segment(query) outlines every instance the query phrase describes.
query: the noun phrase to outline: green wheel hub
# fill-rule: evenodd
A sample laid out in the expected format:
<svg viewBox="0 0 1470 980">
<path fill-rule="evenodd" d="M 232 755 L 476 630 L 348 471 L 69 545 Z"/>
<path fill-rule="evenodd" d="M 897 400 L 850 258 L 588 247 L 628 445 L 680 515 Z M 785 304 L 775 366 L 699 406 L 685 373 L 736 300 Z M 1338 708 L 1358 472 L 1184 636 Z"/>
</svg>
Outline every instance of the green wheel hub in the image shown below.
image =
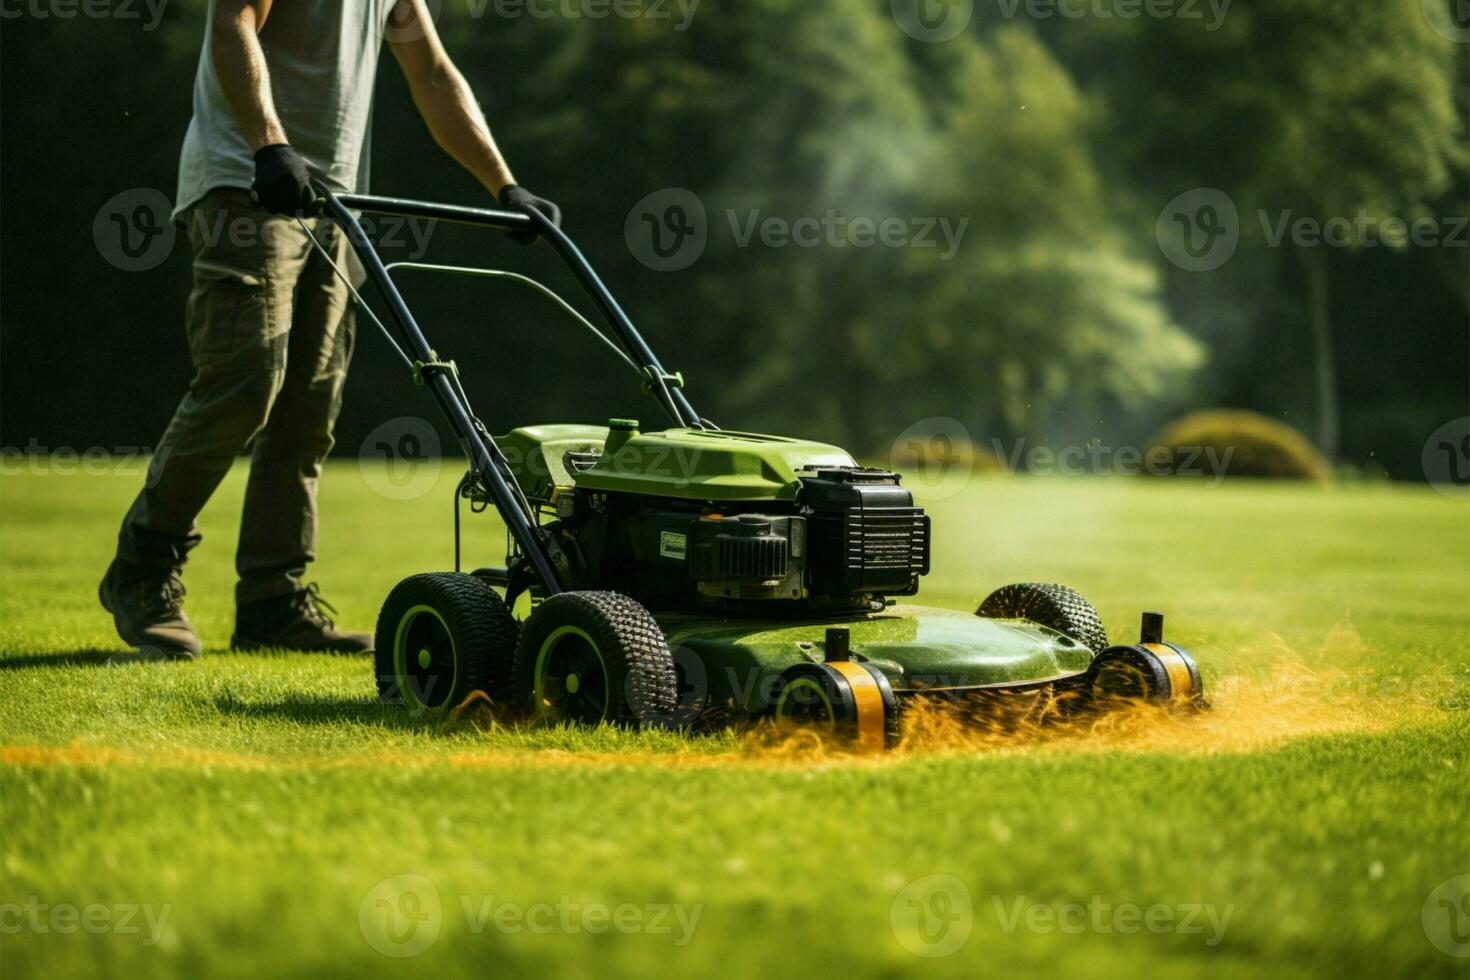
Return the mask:
<svg viewBox="0 0 1470 980">
<path fill-rule="evenodd" d="M 611 697 L 609 676 L 605 660 L 595 640 L 586 632 L 576 626 L 563 626 L 553 631 L 542 644 L 538 652 L 534 676 L 534 696 L 538 712 L 545 716 L 594 726 L 607 718 Z"/>
<path fill-rule="evenodd" d="M 410 607 L 400 618 L 395 634 L 393 653 L 394 668 L 399 687 L 405 698 L 425 708 L 440 708 L 448 700 L 457 680 L 459 660 L 450 629 L 439 611 L 430 606 L 421 604 Z"/>
</svg>

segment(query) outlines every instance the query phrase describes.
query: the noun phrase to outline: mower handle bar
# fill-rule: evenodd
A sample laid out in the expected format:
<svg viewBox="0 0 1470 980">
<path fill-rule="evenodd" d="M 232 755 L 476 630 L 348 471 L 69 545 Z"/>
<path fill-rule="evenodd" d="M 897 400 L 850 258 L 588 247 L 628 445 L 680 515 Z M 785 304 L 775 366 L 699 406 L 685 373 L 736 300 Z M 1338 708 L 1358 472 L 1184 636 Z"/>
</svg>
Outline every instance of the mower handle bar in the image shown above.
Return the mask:
<svg viewBox="0 0 1470 980">
<path fill-rule="evenodd" d="M 332 211 L 331 202 L 335 199 L 344 209 L 382 215 L 423 218 L 508 231 L 530 231 L 549 242 L 592 299 L 620 342 L 636 361 L 644 375 L 644 387 L 658 399 L 675 425 L 697 429 L 708 427 L 695 411 L 682 390 L 682 379 L 665 371 L 655 354 L 582 252 L 556 224 L 534 209 L 518 212 L 441 204 L 401 198 L 351 194 L 336 195 L 319 185 L 318 190 L 328 211 Z"/>
<path fill-rule="evenodd" d="M 658 398 L 676 425 L 700 430 L 709 426 L 694 411 L 681 389 L 682 379 L 668 373 L 579 249 L 562 230 L 538 211 L 515 212 L 445 205 L 404 199 L 351 194 L 337 195 L 318 182 L 319 206 L 345 233 L 384 302 L 406 348 L 416 382 L 428 388 L 451 425 L 470 462 L 470 468 L 493 500 L 512 538 L 528 562 L 547 597 L 563 591 L 556 567 L 559 550 L 540 528 L 537 510 L 527 501 L 494 438 L 475 415 L 451 361 L 442 361 L 425 337 L 374 246 L 353 211 L 407 217 L 416 217 L 516 231 L 530 231 L 550 242 L 592 298 L 616 336 L 644 375 L 644 387 Z"/>
</svg>

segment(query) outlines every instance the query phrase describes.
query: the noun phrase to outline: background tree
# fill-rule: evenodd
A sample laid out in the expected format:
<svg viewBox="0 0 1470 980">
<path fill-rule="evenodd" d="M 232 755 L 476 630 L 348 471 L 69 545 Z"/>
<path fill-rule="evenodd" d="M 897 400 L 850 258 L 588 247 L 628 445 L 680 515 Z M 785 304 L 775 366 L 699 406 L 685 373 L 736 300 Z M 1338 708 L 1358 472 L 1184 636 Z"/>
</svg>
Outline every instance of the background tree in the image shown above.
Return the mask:
<svg viewBox="0 0 1470 980">
<path fill-rule="evenodd" d="M 1345 4 L 1332 0 L 1235 0 L 1218 31 L 1180 19 L 1111 20 L 1066 37 L 1105 92 L 1118 128 L 1111 142 L 1122 150 L 1121 169 L 1146 176 L 1150 187 L 1174 187 L 1161 200 L 1192 186 L 1214 186 L 1228 191 L 1239 206 L 1246 243 L 1261 246 L 1283 221 L 1349 219 L 1354 246 L 1363 227 L 1382 240 L 1381 221 L 1432 216 L 1429 207 L 1447 188 L 1465 158 L 1465 121 L 1455 101 L 1455 68 L 1462 49 L 1431 29 L 1420 0 L 1384 0 L 1370 4 Z M 1311 330 L 1318 444 L 1332 458 L 1339 450 L 1339 412 L 1329 276 L 1332 258 L 1326 245 L 1298 247 L 1289 231 L 1280 245 L 1300 262 Z M 1406 242 L 1389 240 L 1385 246 L 1403 248 Z"/>
<path fill-rule="evenodd" d="M 1141 441 L 1165 418 L 1196 406 L 1250 407 L 1289 421 L 1311 409 L 1312 363 L 1338 368 L 1345 458 L 1417 477 L 1423 438 L 1470 399 L 1464 249 L 1308 250 L 1326 260 L 1313 307 L 1308 266 L 1264 245 L 1254 209 L 1293 215 L 1463 213 L 1466 49 L 1426 30 L 1417 0 L 1344 7 L 1333 0 L 1235 0 L 1218 31 L 1199 21 L 1020 19 L 979 3 L 971 32 L 943 44 L 920 44 L 898 29 L 886 0 L 704 0 L 684 31 L 672 19 L 499 16 L 494 5 L 445 0 L 439 22 L 525 183 L 563 202 L 571 225 L 671 366 L 685 370 L 700 409 L 728 425 L 805 432 L 874 452 L 916 418 L 954 415 L 976 433 Z M 0 221 L 0 446 L 132 446 L 154 441 L 191 373 L 180 327 L 189 278 L 185 246 L 149 272 L 125 272 L 106 261 L 92 235 L 102 202 L 133 187 L 172 192 L 207 3 L 199 0 L 164 5 L 157 31 L 122 18 L 10 18 L 0 32 Z M 649 414 L 649 403 L 539 300 L 489 283 L 404 279 L 419 318 L 463 365 L 478 409 L 496 429 L 537 417 L 583 419 Z M 484 191 L 432 145 L 387 54 L 374 111 L 373 186 L 384 193 L 484 202 Z M 969 220 L 958 252 L 947 260 L 939 248 L 739 246 L 728 221 L 826 215 Z M 1232 262 L 1206 277 L 1173 269 L 1158 252 L 1153 225 L 1162 204 L 1186 188 L 1225 187 L 1240 204 L 1248 237 Z M 636 201 L 669 186 L 697 192 L 709 215 L 709 244 L 699 261 L 678 273 L 649 270 L 629 255 L 623 224 Z M 349 455 L 384 418 L 431 413 L 370 333 L 357 354 L 337 443 Z M 549 254 L 448 226 L 431 229 L 430 256 L 516 267 L 575 290 Z M 1336 343 L 1335 358 L 1312 346 L 1310 309 L 1332 312 L 1315 320 Z"/>
</svg>

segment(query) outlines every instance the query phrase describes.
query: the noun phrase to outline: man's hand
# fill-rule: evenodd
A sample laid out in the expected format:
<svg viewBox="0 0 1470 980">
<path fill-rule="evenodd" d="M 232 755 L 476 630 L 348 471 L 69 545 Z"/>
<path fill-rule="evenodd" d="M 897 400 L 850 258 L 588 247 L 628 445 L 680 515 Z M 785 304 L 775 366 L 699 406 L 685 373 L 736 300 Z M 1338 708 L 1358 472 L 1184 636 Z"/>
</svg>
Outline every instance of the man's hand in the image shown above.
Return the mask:
<svg viewBox="0 0 1470 980">
<path fill-rule="evenodd" d="M 287 143 L 278 143 L 262 147 L 255 154 L 255 178 L 252 187 L 252 195 L 264 209 L 271 213 L 298 215 L 309 213 L 313 209 L 316 197 L 304 159 Z"/>
<path fill-rule="evenodd" d="M 536 211 L 548 219 L 554 226 L 561 227 L 561 210 L 557 205 L 546 199 L 537 196 L 520 186 L 511 184 L 502 188 L 499 197 L 501 205 L 508 210 L 517 211 Z M 528 245 L 540 236 L 535 231 L 518 231 L 511 234 L 512 239 Z"/>
</svg>

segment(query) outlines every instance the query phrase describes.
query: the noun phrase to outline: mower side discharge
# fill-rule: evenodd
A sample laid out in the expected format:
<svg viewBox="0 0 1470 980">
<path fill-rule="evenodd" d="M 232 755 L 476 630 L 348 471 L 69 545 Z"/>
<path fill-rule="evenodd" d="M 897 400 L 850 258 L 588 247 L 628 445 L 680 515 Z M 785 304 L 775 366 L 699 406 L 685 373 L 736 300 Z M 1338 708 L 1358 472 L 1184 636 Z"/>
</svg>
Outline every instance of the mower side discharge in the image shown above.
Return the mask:
<svg viewBox="0 0 1470 980">
<path fill-rule="evenodd" d="M 780 722 L 821 725 L 870 750 L 894 744 L 903 705 L 917 699 L 1043 703 L 1063 715 L 1141 699 L 1189 709 L 1204 705 L 1198 669 L 1186 653 L 1162 641 L 1162 615 L 1146 614 L 1139 644 L 1112 647 L 1092 605 L 1065 586 L 1030 583 L 993 591 L 975 614 L 897 603 L 916 592 L 930 565 L 932 526 L 896 473 L 860 466 L 839 447 L 778 436 L 721 430 L 691 408 L 678 373 L 667 373 L 570 239 L 536 211 L 514 214 L 358 196 L 338 198 L 321 189 L 327 212 L 345 227 L 397 326 L 416 380 L 430 389 L 464 447 L 471 467 L 455 493 L 478 511 L 494 505 L 510 530 L 510 546 L 503 567 L 411 576 L 390 593 L 378 621 L 376 665 L 381 699 L 432 715 L 448 712 L 477 690 L 553 722 L 691 726 L 712 711 L 774 716 Z M 615 340 L 572 313 L 633 368 L 673 425 L 646 431 L 633 419 L 612 419 L 607 426 L 560 424 L 522 427 L 496 440 L 474 415 L 453 363 L 430 348 L 349 207 L 377 213 L 410 213 L 537 234 L 561 253 L 601 311 Z M 495 270 L 416 267 L 501 276 Z M 529 615 L 513 615 L 529 599 Z"/>
</svg>

